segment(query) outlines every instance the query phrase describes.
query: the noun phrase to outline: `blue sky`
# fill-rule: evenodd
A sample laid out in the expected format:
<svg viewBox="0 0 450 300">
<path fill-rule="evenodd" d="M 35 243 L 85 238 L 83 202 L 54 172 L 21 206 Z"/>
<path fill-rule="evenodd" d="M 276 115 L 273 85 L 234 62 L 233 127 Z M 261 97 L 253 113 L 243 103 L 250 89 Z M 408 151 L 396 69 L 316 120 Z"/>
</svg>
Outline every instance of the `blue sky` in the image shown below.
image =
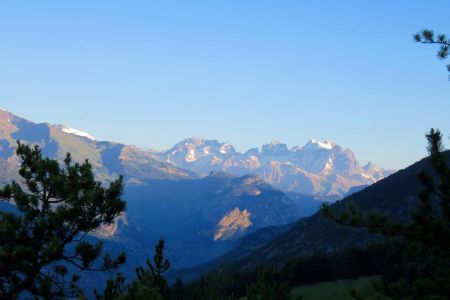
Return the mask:
<svg viewBox="0 0 450 300">
<path fill-rule="evenodd" d="M 134 1 L 4 1 L 0 2 L 0 107 L 37 122 L 63 123 L 90 133 L 98 138 L 160 149 L 168 148 L 185 137 L 194 136 L 229 141 L 240 151 L 277 139 L 291 146 L 304 143 L 310 139 L 330 139 L 353 150 L 362 163 L 371 161 L 388 168 L 403 168 L 425 155 L 425 132 L 432 127 L 438 127 L 446 134 L 450 134 L 450 85 L 444 63 L 436 59 L 436 48 L 412 43 L 412 34 L 425 27 L 450 35 L 450 1 Z"/>
</svg>

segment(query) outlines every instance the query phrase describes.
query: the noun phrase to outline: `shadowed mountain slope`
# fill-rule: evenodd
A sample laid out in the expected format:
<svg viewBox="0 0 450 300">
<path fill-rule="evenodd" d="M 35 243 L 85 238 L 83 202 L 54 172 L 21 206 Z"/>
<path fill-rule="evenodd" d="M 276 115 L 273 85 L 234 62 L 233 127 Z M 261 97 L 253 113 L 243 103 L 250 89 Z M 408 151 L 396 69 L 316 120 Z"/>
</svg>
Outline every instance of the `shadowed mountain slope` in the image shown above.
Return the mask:
<svg viewBox="0 0 450 300">
<path fill-rule="evenodd" d="M 333 220 L 326 219 L 320 212 L 310 217 L 305 218 L 299 221 L 291 228 L 273 240 L 249 255 L 241 263 L 243 269 L 266 263 L 281 263 L 292 257 L 311 255 L 314 251 L 328 252 L 345 249 L 349 246 L 365 245 L 370 242 L 375 240 L 379 237 L 364 230 L 352 228 L 336 224 Z M 350 203 L 355 203 L 362 211 L 375 210 L 379 211 L 390 217 L 405 221 L 409 219 L 418 202 L 418 193 L 422 187 L 416 176 L 424 168 L 430 170 L 429 162 L 424 159 L 400 171 L 332 205 L 333 210 L 338 211 L 344 209 Z M 445 152 L 446 158 L 450 160 L 450 152 Z"/>
<path fill-rule="evenodd" d="M 144 186 L 136 186 L 127 188 L 125 193 L 128 198 L 127 215 L 128 225 L 120 228 L 115 238 L 122 238 L 138 241 L 149 249 L 162 235 L 166 240 L 167 252 L 175 266 L 183 267 L 192 266 L 218 256 L 228 251 L 237 239 L 263 227 L 290 223 L 304 216 L 293 202 L 282 192 L 275 190 L 254 174 L 241 177 L 231 177 L 227 175 L 213 173 L 205 178 L 192 180 L 148 180 Z"/>
<path fill-rule="evenodd" d="M 332 252 L 342 250 L 352 246 L 363 246 L 378 240 L 380 236 L 368 232 L 364 229 L 358 229 L 340 225 L 319 213 L 315 214 L 283 227 L 277 227 L 265 228 L 243 238 L 237 243 L 233 249 L 224 255 L 212 261 L 190 270 L 181 271 L 178 275 L 184 276 L 187 280 L 197 278 L 206 272 L 216 270 L 220 264 L 227 264 L 231 270 L 248 269 L 267 264 L 282 264 L 292 258 L 312 255 L 315 252 Z M 350 203 L 356 204 L 359 209 L 363 211 L 377 210 L 391 217 L 405 222 L 410 218 L 418 202 L 418 193 L 422 187 L 416 175 L 424 169 L 433 174 L 428 161 L 423 159 L 405 169 L 399 171 L 378 182 L 335 203 L 331 206 L 333 210 L 338 211 L 342 210 Z M 446 159 L 450 161 L 450 152 L 446 151 Z"/>
</svg>

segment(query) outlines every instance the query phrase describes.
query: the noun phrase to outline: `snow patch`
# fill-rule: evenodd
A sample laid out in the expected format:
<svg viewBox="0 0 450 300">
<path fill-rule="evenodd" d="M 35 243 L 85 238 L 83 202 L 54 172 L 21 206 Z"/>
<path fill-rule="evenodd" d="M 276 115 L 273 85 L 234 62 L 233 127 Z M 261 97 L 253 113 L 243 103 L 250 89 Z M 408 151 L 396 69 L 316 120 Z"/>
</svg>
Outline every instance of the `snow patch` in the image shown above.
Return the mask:
<svg viewBox="0 0 450 300">
<path fill-rule="evenodd" d="M 231 150 L 231 144 L 227 143 L 226 143 L 222 145 L 219 150 L 220 153 L 225 154 L 229 153 Z"/>
<path fill-rule="evenodd" d="M 322 172 L 327 175 L 328 174 L 333 170 L 333 160 L 330 158 L 328 158 L 328 160 Z"/>
<path fill-rule="evenodd" d="M 186 156 L 185 155 L 185 159 L 187 162 L 191 162 L 196 161 L 196 156 L 195 149 L 190 149 Z"/>
<path fill-rule="evenodd" d="M 88 133 L 75 129 L 72 128 L 67 126 L 63 126 L 62 131 L 69 134 L 73 134 L 78 136 L 85 137 L 91 140 L 95 140 L 95 138 L 91 135 Z"/>
<path fill-rule="evenodd" d="M 321 148 L 331 150 L 333 148 L 334 144 L 334 143 L 328 140 L 322 142 L 314 139 L 313 138 L 310 142 L 317 145 Z"/>
<path fill-rule="evenodd" d="M 372 177 L 364 173 L 361 173 L 361 176 L 364 178 L 368 179 L 372 179 Z"/>
</svg>

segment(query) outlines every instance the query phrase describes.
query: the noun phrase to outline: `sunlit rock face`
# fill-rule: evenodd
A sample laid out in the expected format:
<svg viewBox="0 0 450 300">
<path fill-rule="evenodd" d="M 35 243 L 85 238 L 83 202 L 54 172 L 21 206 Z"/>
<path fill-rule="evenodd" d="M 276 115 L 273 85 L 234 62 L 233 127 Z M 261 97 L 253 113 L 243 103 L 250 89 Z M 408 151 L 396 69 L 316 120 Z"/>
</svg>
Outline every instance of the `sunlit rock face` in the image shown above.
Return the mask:
<svg viewBox="0 0 450 300">
<path fill-rule="evenodd" d="M 102 226 L 94 232 L 93 231 L 93 235 L 104 238 L 110 238 L 118 234 L 120 231 L 124 226 L 128 226 L 128 221 L 126 216 L 124 212 L 114 220 L 111 224 Z"/>
<path fill-rule="evenodd" d="M 181 267 L 188 267 L 214 258 L 228 250 L 239 238 L 264 227 L 284 225 L 295 221 L 304 215 L 293 201 L 282 192 L 273 188 L 257 175 L 247 175 L 238 177 L 219 171 L 215 171 L 200 179 L 162 180 L 150 180 L 140 186 L 129 186 L 126 190 L 128 226 L 120 227 L 114 239 L 131 241 L 128 244 L 143 243 L 149 248 L 163 235 L 174 266 Z"/>
<path fill-rule="evenodd" d="M 218 228 L 214 236 L 214 241 L 221 240 L 227 240 L 238 237 L 242 236 L 246 229 L 253 225 L 250 219 L 250 213 L 245 209 L 242 211 L 237 207 L 231 211 L 224 216 L 220 221 L 217 226 Z"/>
</svg>

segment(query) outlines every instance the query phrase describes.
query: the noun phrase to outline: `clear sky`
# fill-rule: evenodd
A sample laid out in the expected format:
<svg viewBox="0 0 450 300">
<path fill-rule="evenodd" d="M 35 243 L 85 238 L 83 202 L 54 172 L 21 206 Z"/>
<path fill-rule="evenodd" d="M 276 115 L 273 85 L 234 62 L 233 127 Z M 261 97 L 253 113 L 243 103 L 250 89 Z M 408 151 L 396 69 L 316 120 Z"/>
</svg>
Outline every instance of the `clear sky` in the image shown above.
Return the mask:
<svg viewBox="0 0 450 300">
<path fill-rule="evenodd" d="M 330 139 L 345 147 L 352 149 L 362 164 L 371 161 L 388 168 L 403 168 L 425 155 L 425 132 L 432 127 L 439 127 L 446 135 L 450 133 L 450 85 L 444 63 L 436 59 L 436 48 L 413 43 L 412 34 L 425 27 L 450 35 L 450 1 L 261 1 L 184 1 L 41 1 L 0 1 L 0 107 L 36 122 L 63 123 L 90 133 L 98 138 L 160 149 L 168 148 L 180 140 L 191 136 L 217 139 L 231 142 L 240 151 L 277 139 L 291 146 L 304 143 L 310 139 Z"/>
</svg>

